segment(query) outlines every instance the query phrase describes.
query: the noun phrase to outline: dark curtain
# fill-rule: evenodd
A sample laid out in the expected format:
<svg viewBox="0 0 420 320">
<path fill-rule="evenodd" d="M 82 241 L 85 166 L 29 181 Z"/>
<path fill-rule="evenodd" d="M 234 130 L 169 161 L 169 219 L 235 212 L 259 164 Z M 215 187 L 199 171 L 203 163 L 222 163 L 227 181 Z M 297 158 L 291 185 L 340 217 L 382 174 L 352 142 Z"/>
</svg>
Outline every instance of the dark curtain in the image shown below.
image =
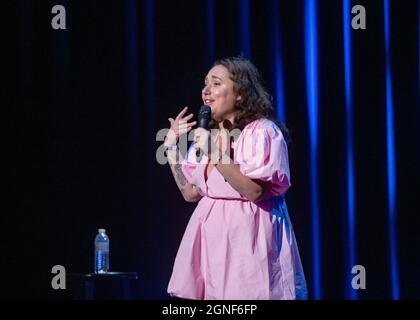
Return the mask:
<svg viewBox="0 0 420 320">
<path fill-rule="evenodd" d="M 242 55 L 251 59 L 262 73 L 267 88 L 273 96 L 279 119 L 286 123 L 292 135 L 289 151 L 292 185 L 286 197 L 306 274 L 311 299 L 379 299 L 420 298 L 420 264 L 419 199 L 420 195 L 419 2 L 390 0 L 332 1 L 301 0 L 243 1 L 133 1 L 33 1 L 17 0 L 4 3 L 3 52 L 3 108 L 10 112 L 5 138 L 11 149 L 4 152 L 11 161 L 4 169 L 11 178 L 6 184 L 6 208 L 2 213 L 1 269 L 3 276 L 0 292 L 2 298 L 56 299 L 67 298 L 66 294 L 51 288 L 53 265 L 64 265 L 67 272 L 91 272 L 93 268 L 93 240 L 98 228 L 105 227 L 111 240 L 111 271 L 137 271 L 141 277 L 134 297 L 142 299 L 168 299 L 166 289 L 179 243 L 195 205 L 184 202 L 167 167 L 156 162 L 157 131 L 168 126 L 167 118 L 175 116 L 186 105 L 197 115 L 203 79 L 215 58 Z M 347 30 L 350 43 L 345 44 L 345 5 L 362 5 L 366 8 L 367 30 Z M 349 288 L 353 263 L 366 268 L 366 289 L 353 292 Z M 53 30 L 51 7 L 58 4 L 65 6 L 67 30 Z M 307 76 L 315 70 L 315 78 Z"/>
</svg>

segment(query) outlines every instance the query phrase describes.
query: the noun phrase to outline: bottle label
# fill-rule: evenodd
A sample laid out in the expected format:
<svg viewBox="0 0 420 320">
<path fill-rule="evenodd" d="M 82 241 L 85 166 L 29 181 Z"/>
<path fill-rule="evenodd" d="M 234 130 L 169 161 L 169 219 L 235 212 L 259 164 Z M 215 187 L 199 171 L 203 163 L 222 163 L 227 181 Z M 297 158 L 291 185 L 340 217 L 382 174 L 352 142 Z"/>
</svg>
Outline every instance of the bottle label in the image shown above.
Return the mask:
<svg viewBox="0 0 420 320">
<path fill-rule="evenodd" d="M 96 243 L 95 245 L 95 249 L 96 251 L 100 250 L 106 252 L 110 251 L 109 250 L 109 245 L 106 243 Z"/>
</svg>

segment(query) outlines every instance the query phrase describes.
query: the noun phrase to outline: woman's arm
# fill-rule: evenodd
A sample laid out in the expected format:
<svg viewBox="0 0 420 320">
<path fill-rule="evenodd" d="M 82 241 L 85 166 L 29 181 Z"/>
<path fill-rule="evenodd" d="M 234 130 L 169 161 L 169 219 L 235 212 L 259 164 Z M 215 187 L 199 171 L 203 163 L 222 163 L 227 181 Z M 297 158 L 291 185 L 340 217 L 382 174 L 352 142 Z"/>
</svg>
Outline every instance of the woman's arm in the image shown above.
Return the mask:
<svg viewBox="0 0 420 320">
<path fill-rule="evenodd" d="M 219 171 L 228 183 L 239 193 L 250 201 L 255 203 L 263 196 L 264 190 L 262 186 L 243 174 L 242 173 L 239 168 L 239 165 L 234 163 L 232 159 L 228 155 L 224 154 L 220 159 L 219 157 L 219 163 L 215 164 L 215 168 Z"/>
<path fill-rule="evenodd" d="M 215 163 L 215 167 L 222 175 L 229 184 L 239 193 L 251 202 L 256 202 L 261 199 L 264 193 L 264 189 L 262 185 L 251 179 L 242 173 L 239 168 L 239 165 L 234 163 L 227 153 L 231 146 L 226 142 L 229 141 L 227 131 L 223 130 L 219 132 L 221 137 L 223 135 L 226 137 L 221 138 L 222 143 L 215 144 L 208 131 L 202 128 L 197 128 L 194 135 L 195 147 L 201 149 L 205 154 L 211 158 L 211 162 Z M 211 144 L 209 149 L 208 146 L 209 142 Z M 220 153 L 222 156 L 218 157 Z"/>
<path fill-rule="evenodd" d="M 172 173 L 176 183 L 184 198 L 188 202 L 197 202 L 201 197 L 196 187 L 188 182 L 186 178 L 181 169 L 181 165 L 178 161 L 177 157 L 178 149 L 174 150 L 167 150 L 168 161 Z M 185 107 L 177 116 L 175 119 L 171 118 L 168 119 L 170 123 L 170 129 L 165 139 L 164 144 L 166 147 L 170 147 L 176 145 L 178 141 L 180 134 L 184 134 L 189 132 L 196 123 L 196 121 L 189 123 L 188 121 L 192 119 L 193 115 L 191 114 L 185 117 L 184 116 L 187 111 L 188 107 Z"/>
<path fill-rule="evenodd" d="M 176 183 L 184 198 L 188 202 L 196 202 L 200 200 L 202 196 L 199 193 L 195 185 L 189 183 L 186 178 L 182 171 L 181 166 L 177 161 L 169 161 L 170 168 Z M 168 151 L 168 158 L 175 155 L 172 155 L 178 151 Z"/>
</svg>

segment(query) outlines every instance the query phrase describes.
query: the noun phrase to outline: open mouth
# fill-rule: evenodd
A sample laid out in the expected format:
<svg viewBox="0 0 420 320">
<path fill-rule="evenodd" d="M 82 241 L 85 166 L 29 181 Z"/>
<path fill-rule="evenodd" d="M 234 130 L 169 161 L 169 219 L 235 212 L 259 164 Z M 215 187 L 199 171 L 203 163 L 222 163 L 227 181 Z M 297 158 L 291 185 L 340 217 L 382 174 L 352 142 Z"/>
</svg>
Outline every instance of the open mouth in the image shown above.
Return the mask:
<svg viewBox="0 0 420 320">
<path fill-rule="evenodd" d="M 205 105 L 211 106 L 214 101 L 215 100 L 209 99 L 205 99 L 204 101 Z"/>
</svg>

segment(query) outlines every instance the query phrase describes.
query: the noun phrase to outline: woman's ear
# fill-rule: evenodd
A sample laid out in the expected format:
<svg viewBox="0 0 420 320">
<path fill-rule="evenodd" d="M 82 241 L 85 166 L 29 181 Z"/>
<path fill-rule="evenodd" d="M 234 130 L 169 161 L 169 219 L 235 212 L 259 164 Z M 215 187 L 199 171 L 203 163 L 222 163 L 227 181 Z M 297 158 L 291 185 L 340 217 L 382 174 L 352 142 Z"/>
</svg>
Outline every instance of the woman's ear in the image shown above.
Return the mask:
<svg viewBox="0 0 420 320">
<path fill-rule="evenodd" d="M 239 94 L 236 98 L 236 101 L 240 101 L 242 98 Z"/>
</svg>

